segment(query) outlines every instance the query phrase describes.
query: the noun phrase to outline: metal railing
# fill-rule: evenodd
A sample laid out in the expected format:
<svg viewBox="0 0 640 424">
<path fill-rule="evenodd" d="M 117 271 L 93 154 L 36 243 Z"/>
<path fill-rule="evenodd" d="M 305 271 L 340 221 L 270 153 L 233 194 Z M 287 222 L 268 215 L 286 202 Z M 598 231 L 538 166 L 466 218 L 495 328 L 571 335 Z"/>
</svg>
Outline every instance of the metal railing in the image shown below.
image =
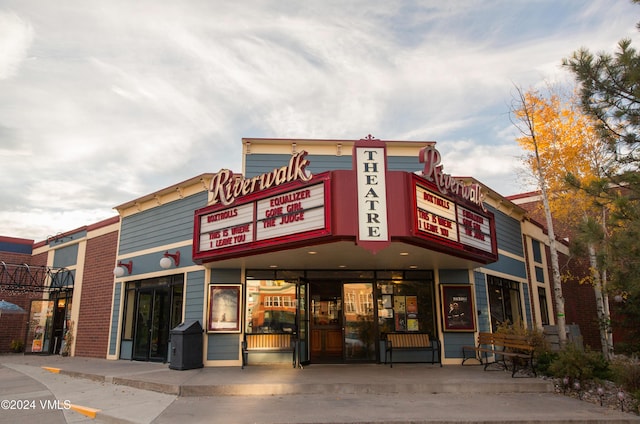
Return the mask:
<svg viewBox="0 0 640 424">
<path fill-rule="evenodd" d="M 62 267 L 35 266 L 24 264 L 9 264 L 4 262 L 0 262 L 0 292 L 20 293 L 23 292 L 46 292 L 72 290 L 74 285 L 74 272 Z"/>
</svg>

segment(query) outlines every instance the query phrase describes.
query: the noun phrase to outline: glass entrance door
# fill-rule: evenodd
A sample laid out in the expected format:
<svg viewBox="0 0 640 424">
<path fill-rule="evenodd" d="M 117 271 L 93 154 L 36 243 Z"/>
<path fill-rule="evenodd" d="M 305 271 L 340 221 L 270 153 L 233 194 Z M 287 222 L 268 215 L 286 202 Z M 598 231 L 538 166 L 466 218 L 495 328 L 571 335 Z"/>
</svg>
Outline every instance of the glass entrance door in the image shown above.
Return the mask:
<svg viewBox="0 0 640 424">
<path fill-rule="evenodd" d="M 334 363 L 343 361 L 343 336 L 341 284 L 334 282 L 325 282 L 317 284 L 313 284 L 311 289 L 310 334 L 310 358 L 313 363 Z"/>
<path fill-rule="evenodd" d="M 346 361 L 372 361 L 376 359 L 376 351 L 375 347 L 376 331 L 374 316 L 373 291 L 373 287 L 371 283 L 344 283 L 343 288 L 344 340 L 344 356 Z"/>
<path fill-rule="evenodd" d="M 151 290 L 142 290 L 138 291 L 137 302 L 137 310 L 138 314 L 136 319 L 135 332 L 133 344 L 133 359 L 147 361 L 167 361 L 167 355 L 169 336 L 169 327 L 168 329 L 170 309 L 169 294 L 168 289 L 153 289 Z"/>
</svg>

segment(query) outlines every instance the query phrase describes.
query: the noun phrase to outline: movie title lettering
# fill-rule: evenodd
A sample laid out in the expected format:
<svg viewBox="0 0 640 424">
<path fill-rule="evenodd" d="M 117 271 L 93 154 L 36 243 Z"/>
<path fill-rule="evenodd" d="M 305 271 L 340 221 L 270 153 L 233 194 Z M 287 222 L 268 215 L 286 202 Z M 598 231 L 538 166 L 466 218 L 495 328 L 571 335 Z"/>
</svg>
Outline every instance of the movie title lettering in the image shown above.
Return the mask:
<svg viewBox="0 0 640 424">
<path fill-rule="evenodd" d="M 215 222 L 220 220 L 234 217 L 238 215 L 237 209 L 230 209 L 232 210 L 227 210 L 219 213 L 215 213 L 207 216 L 207 221 L 208 223 Z"/>
</svg>

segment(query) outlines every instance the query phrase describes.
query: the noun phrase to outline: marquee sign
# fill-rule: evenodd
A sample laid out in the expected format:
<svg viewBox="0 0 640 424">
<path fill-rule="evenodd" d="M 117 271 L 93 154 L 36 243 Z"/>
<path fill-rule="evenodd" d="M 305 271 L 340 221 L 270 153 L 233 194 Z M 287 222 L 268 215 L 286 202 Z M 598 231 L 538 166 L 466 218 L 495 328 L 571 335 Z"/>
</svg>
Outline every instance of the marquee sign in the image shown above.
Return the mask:
<svg viewBox="0 0 640 424">
<path fill-rule="evenodd" d="M 416 235 L 470 251 L 478 250 L 492 255 L 496 254 L 494 229 L 492 224 L 493 218 L 489 212 L 482 211 L 478 208 L 465 207 L 449 198 L 443 196 L 428 188 L 427 184 L 421 182 L 415 175 L 413 179 L 415 200 L 415 207 L 414 211 Z"/>
<path fill-rule="evenodd" d="M 209 259 L 215 254 L 219 260 L 241 252 L 274 246 L 284 241 L 297 241 L 321 236 L 329 233 L 329 210 L 328 175 L 319 175 L 303 185 L 300 181 L 275 187 L 262 193 L 257 192 L 228 207 L 221 203 L 208 206 L 195 212 L 194 246 L 194 259 Z"/>
</svg>

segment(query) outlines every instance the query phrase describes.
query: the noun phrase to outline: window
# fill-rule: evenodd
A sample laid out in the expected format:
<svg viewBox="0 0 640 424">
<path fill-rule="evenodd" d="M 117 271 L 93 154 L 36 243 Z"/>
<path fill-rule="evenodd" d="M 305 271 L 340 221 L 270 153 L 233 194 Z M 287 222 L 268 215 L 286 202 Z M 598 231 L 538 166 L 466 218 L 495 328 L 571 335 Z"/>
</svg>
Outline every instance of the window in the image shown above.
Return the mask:
<svg viewBox="0 0 640 424">
<path fill-rule="evenodd" d="M 434 295 L 432 274 L 429 274 L 425 280 L 418 281 L 396 280 L 387 281 L 379 280 L 377 284 L 378 288 L 378 317 L 380 337 L 384 337 L 384 333 L 395 332 L 427 332 L 433 336 L 437 333 L 434 316 Z"/>
<path fill-rule="evenodd" d="M 296 285 L 283 280 L 258 280 L 248 279 L 246 283 L 246 333 L 295 332 L 296 310 Z"/>
<path fill-rule="evenodd" d="M 544 325 L 549 325 L 549 316 L 546 292 L 545 288 L 539 287 L 538 290 L 538 298 L 540 307 L 541 323 Z"/>
<path fill-rule="evenodd" d="M 520 286 L 517 282 L 489 275 L 487 277 L 491 322 L 492 331 L 496 331 L 499 326 L 505 324 L 510 325 L 522 323 L 522 314 L 520 298 Z"/>
</svg>

